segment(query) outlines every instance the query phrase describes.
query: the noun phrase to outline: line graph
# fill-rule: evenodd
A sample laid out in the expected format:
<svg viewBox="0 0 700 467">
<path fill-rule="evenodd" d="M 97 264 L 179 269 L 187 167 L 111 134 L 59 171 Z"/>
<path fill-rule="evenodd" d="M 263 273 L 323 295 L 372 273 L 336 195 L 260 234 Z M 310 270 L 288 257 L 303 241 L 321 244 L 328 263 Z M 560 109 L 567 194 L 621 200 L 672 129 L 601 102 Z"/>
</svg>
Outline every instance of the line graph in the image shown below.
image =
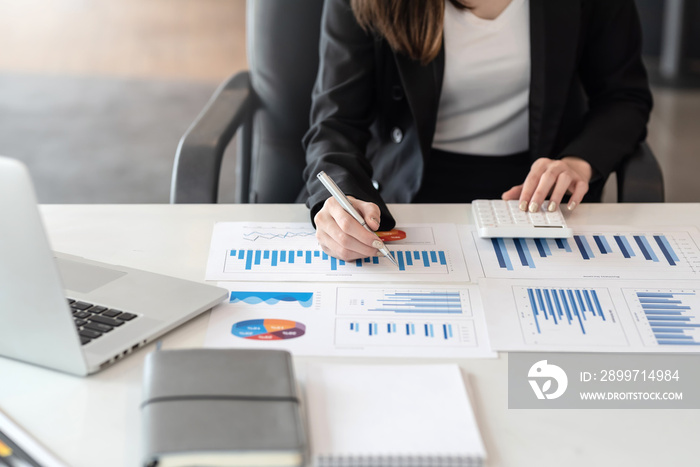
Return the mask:
<svg viewBox="0 0 700 467">
<path fill-rule="evenodd" d="M 313 292 L 286 292 L 276 291 L 272 292 L 258 291 L 230 291 L 229 303 L 245 303 L 249 305 L 253 305 L 264 304 L 268 306 L 275 306 L 279 304 L 293 304 L 298 303 L 301 307 L 308 308 L 313 305 Z"/>
<path fill-rule="evenodd" d="M 315 232 L 306 230 L 290 231 L 289 230 L 277 233 L 268 231 L 266 232 L 255 230 L 255 231 L 243 233 L 243 239 L 248 241 L 255 242 L 262 239 L 268 241 L 291 239 L 307 238 L 315 236 Z"/>
</svg>

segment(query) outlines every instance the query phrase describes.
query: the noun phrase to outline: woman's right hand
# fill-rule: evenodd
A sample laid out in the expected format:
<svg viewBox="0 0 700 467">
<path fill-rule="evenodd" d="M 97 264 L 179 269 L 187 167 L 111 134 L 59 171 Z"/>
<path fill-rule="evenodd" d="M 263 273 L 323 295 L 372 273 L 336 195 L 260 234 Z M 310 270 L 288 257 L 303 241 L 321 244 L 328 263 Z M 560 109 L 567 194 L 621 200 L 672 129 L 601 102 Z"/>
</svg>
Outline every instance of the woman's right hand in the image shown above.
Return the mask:
<svg viewBox="0 0 700 467">
<path fill-rule="evenodd" d="M 377 255 L 382 243 L 376 235 L 367 230 L 339 205 L 335 198 L 331 197 L 326 200 L 321 210 L 313 217 L 317 228 L 316 237 L 323 251 L 329 255 L 342 260 L 349 261 Z M 367 226 L 374 230 L 379 229 L 380 209 L 376 204 L 355 199 L 353 196 L 347 196 L 352 205 L 365 220 Z"/>
</svg>

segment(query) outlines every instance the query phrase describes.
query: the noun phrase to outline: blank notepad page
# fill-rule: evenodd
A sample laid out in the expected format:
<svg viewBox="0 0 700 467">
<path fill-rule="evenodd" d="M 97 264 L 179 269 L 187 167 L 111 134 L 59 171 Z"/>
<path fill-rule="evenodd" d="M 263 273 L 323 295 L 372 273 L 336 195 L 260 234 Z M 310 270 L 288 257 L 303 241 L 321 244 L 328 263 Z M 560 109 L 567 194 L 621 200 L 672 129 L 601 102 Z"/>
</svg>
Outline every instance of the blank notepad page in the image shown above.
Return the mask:
<svg viewBox="0 0 700 467">
<path fill-rule="evenodd" d="M 347 465 L 350 459 L 353 465 L 413 465 L 420 456 L 422 465 L 480 465 L 485 457 L 485 452 L 459 368 L 455 365 L 348 365 L 339 364 L 313 366 L 308 369 L 306 391 L 313 458 L 318 466 Z"/>
</svg>

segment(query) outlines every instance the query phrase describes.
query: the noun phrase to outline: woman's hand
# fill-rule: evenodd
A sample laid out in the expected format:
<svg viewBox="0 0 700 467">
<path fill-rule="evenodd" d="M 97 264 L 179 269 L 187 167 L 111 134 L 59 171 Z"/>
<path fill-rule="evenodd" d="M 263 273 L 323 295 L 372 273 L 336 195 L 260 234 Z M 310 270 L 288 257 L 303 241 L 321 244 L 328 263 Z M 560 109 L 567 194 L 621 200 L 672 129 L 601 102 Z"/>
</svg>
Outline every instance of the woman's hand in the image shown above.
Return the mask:
<svg viewBox="0 0 700 467">
<path fill-rule="evenodd" d="M 316 225 L 316 238 L 323 251 L 332 256 L 342 260 L 349 261 L 377 255 L 382 243 L 376 235 L 368 231 L 340 206 L 340 204 L 331 196 L 326 201 L 323 207 L 314 218 Z M 351 203 L 372 230 L 379 229 L 380 209 L 376 204 L 358 200 L 351 196 L 347 196 Z"/>
<path fill-rule="evenodd" d="M 550 211 L 555 211 L 560 204 L 565 194 L 571 194 L 567 208 L 570 212 L 580 203 L 587 192 L 592 174 L 592 169 L 589 163 L 579 157 L 565 157 L 560 160 L 555 160 L 547 158 L 539 158 L 533 163 L 524 183 L 514 187 L 502 194 L 502 199 L 507 200 L 519 199 L 519 208 L 524 211 L 537 212 L 545 200 L 549 195 L 549 203 L 546 208 Z"/>
</svg>

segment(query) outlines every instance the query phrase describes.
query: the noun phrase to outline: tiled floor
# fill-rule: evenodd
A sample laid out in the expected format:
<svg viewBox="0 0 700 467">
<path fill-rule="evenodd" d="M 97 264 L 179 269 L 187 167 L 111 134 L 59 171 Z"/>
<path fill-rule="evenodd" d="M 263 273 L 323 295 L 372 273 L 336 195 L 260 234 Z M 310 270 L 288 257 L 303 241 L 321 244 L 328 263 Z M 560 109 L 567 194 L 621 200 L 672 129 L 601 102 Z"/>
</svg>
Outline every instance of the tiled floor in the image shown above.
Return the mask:
<svg viewBox="0 0 700 467">
<path fill-rule="evenodd" d="M 15 76 L 30 75 L 43 78 L 83 78 L 190 82 L 213 86 L 234 72 L 246 67 L 245 46 L 245 0 L 0 0 L 0 44 L 5 44 L 0 55 L 0 73 Z M 700 201 L 700 154 L 700 90 L 682 91 L 653 89 L 656 102 L 649 128 L 649 142 L 664 170 L 667 202 Z M 127 198 L 134 202 L 154 201 L 140 196 L 137 188 L 126 190 L 121 186 L 119 196 L 100 198 L 122 202 Z M 161 174 L 148 174 L 167 185 L 172 156 L 168 148 Z M 21 108 L 5 109 L 1 117 L 10 118 L 21 114 Z M 100 151 L 95 151 L 95 170 L 110 166 L 109 161 L 99 162 Z M 93 120 L 101 119 L 100 112 L 109 113 L 107 100 L 103 109 L 98 105 Z M 27 137 L 25 150 L 31 151 L 38 142 Z M 69 189 L 63 184 L 54 190 Z M 41 105 L 36 102 L 27 102 L 28 106 Z M 84 202 L 90 202 L 90 195 L 86 195 Z M 81 99 L 80 93 L 75 93 L 75 99 Z M 114 140 L 120 140 L 120 135 L 114 134 Z M 113 152 L 107 151 L 106 156 L 113 157 Z M 177 141 L 167 142 L 174 147 Z M 132 195 L 125 198 L 125 190 Z"/>
</svg>

